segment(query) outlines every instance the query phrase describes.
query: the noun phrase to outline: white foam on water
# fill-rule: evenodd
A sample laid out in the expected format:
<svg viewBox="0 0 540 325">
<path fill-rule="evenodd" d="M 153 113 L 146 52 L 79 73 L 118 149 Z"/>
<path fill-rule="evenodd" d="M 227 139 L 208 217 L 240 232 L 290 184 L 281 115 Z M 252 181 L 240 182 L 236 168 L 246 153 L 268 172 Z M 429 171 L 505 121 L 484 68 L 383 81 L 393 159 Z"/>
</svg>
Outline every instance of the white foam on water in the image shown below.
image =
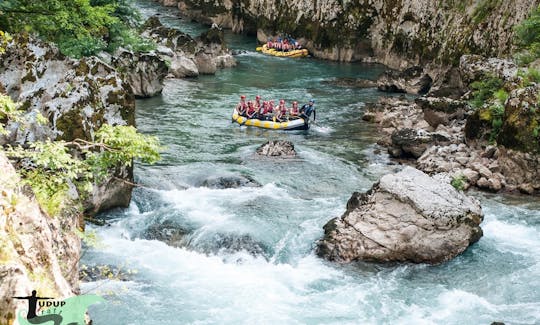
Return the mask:
<svg viewBox="0 0 540 325">
<path fill-rule="evenodd" d="M 323 134 L 329 134 L 335 131 L 334 130 L 334 129 L 328 126 L 320 126 L 316 124 L 312 124 L 310 127 L 310 129 L 318 133 Z"/>
<path fill-rule="evenodd" d="M 203 187 L 194 187 L 183 190 L 179 190 L 161 191 L 163 200 L 172 204 L 175 209 L 179 210 L 188 215 L 190 219 L 204 224 L 214 222 L 224 221 L 234 216 L 229 213 L 221 206 L 222 202 L 226 202 L 232 206 L 240 206 L 245 203 L 261 197 L 269 197 L 275 199 L 288 199 L 290 196 L 285 189 L 279 188 L 273 182 L 260 187 L 245 187 L 225 189 L 214 189 Z"/>
<path fill-rule="evenodd" d="M 484 237 L 492 239 L 496 241 L 496 246 L 498 250 L 537 257 L 535 258 L 540 261 L 540 250 L 538 249 L 540 246 L 540 232 L 532 227 L 519 224 L 513 224 L 505 221 L 501 221 L 495 218 L 486 218 L 487 220 L 481 226 L 484 232 Z"/>
</svg>

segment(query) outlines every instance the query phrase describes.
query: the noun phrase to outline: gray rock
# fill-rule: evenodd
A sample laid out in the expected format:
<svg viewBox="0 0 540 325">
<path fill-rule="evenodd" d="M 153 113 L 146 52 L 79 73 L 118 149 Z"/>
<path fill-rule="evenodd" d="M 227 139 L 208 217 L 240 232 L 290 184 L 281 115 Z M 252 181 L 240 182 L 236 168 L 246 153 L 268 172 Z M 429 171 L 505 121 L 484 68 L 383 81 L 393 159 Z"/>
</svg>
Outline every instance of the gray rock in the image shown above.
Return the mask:
<svg viewBox="0 0 540 325">
<path fill-rule="evenodd" d="M 14 131 L 7 137 L 0 136 L 0 144 L 15 143 L 21 144 L 49 139 L 71 141 L 75 139 L 93 140 L 95 131 L 103 124 L 118 125 L 133 125 L 135 121 L 135 100 L 130 87 L 114 68 L 95 57 L 84 58 L 79 60 L 67 58 L 60 54 L 56 47 L 26 36 L 17 35 L 7 47 L 6 52 L 0 55 L 0 89 L 4 89 L 14 101 L 19 102 L 26 108 L 30 124 L 23 129 L 12 123 L 7 128 Z M 85 208 L 92 214 L 114 206 L 128 206 L 132 188 L 118 178 L 132 181 L 131 167 L 124 170 L 117 170 L 101 184 L 94 186 L 94 195 L 89 198 L 90 205 Z M 37 110 L 51 122 L 43 125 L 36 122 L 35 115 Z"/>
<path fill-rule="evenodd" d="M 187 236 L 191 231 L 173 221 L 169 220 L 165 220 L 160 222 L 151 224 L 141 235 L 142 238 L 152 240 L 158 240 L 163 242 L 170 246 L 177 247 L 182 247 L 186 246 L 189 241 Z"/>
<path fill-rule="evenodd" d="M 518 190 L 522 193 L 526 194 L 530 194 L 529 195 L 534 193 L 534 187 L 529 183 L 523 183 L 518 186 Z"/>
<path fill-rule="evenodd" d="M 263 243 L 256 241 L 250 234 L 235 234 L 231 233 L 227 234 L 217 233 L 208 238 L 202 238 L 196 242 L 190 242 L 189 247 L 197 251 L 214 254 L 233 254 L 237 252 L 244 251 L 253 256 L 259 256 L 268 257 L 268 248 Z"/>
<path fill-rule="evenodd" d="M 447 98 L 427 97 L 420 97 L 415 99 L 415 103 L 423 110 L 424 118 L 428 123 L 429 125 L 435 128 L 440 124 L 447 125 L 452 120 L 459 119 L 463 119 L 465 110 L 466 103 L 460 101 Z"/>
<path fill-rule="evenodd" d="M 248 176 L 238 175 L 231 176 L 227 176 L 215 177 L 208 178 L 196 185 L 199 186 L 217 189 L 237 188 L 242 187 L 259 187 L 262 185 L 256 181 L 252 178 Z"/>
<path fill-rule="evenodd" d="M 354 193 L 349 202 L 345 214 L 328 222 L 324 227 L 325 233 L 324 238 L 318 243 L 317 254 L 332 261 L 345 262 L 360 260 L 383 262 L 393 261 L 423 263 L 439 263 L 450 260 L 462 252 L 470 245 L 479 240 L 482 235 L 482 230 L 479 226 L 483 219 L 483 215 L 479 202 L 457 191 L 449 184 L 439 182 L 422 172 L 410 167 L 405 167 L 401 172 L 384 176 L 366 193 Z"/>
<path fill-rule="evenodd" d="M 424 94 L 428 92 L 432 83 L 431 77 L 427 74 L 426 75 L 421 67 L 416 66 L 407 69 L 401 72 L 391 71 L 393 70 L 387 71 L 377 79 L 377 86 L 380 91 L 389 92 L 420 94 Z"/>
<path fill-rule="evenodd" d="M 505 80 L 509 80 L 517 76 L 518 68 L 514 62 L 510 60 L 495 58 L 487 58 L 480 55 L 464 55 L 460 58 L 459 67 L 462 79 L 468 84 L 482 79 L 488 76 L 495 76 Z"/>
<path fill-rule="evenodd" d="M 275 141 L 269 141 L 259 147 L 256 151 L 258 155 L 272 157 L 284 157 L 286 158 L 295 157 L 297 154 L 292 143 L 293 142 L 281 140 Z"/>
<path fill-rule="evenodd" d="M 446 143 L 450 141 L 449 136 L 442 133 L 432 133 L 421 129 L 404 128 L 394 131 L 391 136 L 392 144 L 393 149 L 400 149 L 402 153 L 401 156 L 411 156 L 418 159 L 428 147 L 437 144 Z M 393 157 L 399 157 L 398 155 Z"/>
<path fill-rule="evenodd" d="M 163 86 L 163 82 L 169 70 L 167 63 L 158 55 L 154 53 L 135 53 L 127 50 L 120 49 L 115 54 L 112 60 L 114 67 L 123 74 L 124 78 L 130 85 L 135 96 L 141 98 L 154 96 L 161 93 Z"/>
<path fill-rule="evenodd" d="M 195 77 L 199 75 L 199 71 L 197 66 L 194 61 L 184 56 L 175 55 L 171 61 L 170 73 L 175 77 L 178 78 L 191 77 Z"/>
</svg>

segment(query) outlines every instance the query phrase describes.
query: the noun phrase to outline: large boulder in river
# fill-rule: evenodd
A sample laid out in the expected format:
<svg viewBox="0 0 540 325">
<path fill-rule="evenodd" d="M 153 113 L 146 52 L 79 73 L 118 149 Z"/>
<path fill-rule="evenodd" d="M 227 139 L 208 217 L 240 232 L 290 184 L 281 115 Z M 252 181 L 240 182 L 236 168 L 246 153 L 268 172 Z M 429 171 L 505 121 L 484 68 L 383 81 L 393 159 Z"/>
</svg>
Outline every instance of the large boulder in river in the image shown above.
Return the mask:
<svg viewBox="0 0 540 325">
<path fill-rule="evenodd" d="M 294 148 L 294 144 L 289 141 L 280 140 L 275 141 L 269 141 L 259 147 L 256 152 L 259 155 L 271 157 L 292 157 L 296 156 L 296 152 Z"/>
<path fill-rule="evenodd" d="M 432 84 L 432 78 L 427 74 L 424 71 L 421 67 L 415 66 L 416 67 L 411 67 L 401 72 L 389 70 L 382 74 L 377 81 L 377 86 L 380 91 L 401 93 L 424 94 L 428 92 Z"/>
<path fill-rule="evenodd" d="M 383 262 L 393 261 L 423 263 L 439 263 L 450 260 L 464 251 L 467 247 L 481 238 L 482 230 L 479 226 L 483 219 L 483 215 L 479 202 L 460 193 L 449 184 L 443 183 L 412 167 L 406 167 L 401 172 L 384 176 L 367 193 L 354 193 L 347 204 L 347 210 L 341 217 L 332 219 L 324 226 L 325 236 L 318 244 L 317 254 L 332 261 L 345 262 L 360 260 Z"/>
</svg>

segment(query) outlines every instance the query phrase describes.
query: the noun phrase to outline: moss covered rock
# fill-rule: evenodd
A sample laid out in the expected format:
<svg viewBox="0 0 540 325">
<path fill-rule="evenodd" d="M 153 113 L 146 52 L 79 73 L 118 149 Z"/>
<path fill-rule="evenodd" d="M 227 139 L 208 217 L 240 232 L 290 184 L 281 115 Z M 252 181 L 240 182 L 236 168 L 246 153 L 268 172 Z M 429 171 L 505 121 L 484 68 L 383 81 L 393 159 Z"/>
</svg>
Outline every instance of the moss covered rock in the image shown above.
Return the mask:
<svg viewBox="0 0 540 325">
<path fill-rule="evenodd" d="M 526 88 L 517 89 L 511 92 L 506 104 L 504 117 L 502 127 L 497 139 L 497 143 L 511 149 L 528 152 L 540 153 L 540 88 L 537 84 Z"/>
</svg>

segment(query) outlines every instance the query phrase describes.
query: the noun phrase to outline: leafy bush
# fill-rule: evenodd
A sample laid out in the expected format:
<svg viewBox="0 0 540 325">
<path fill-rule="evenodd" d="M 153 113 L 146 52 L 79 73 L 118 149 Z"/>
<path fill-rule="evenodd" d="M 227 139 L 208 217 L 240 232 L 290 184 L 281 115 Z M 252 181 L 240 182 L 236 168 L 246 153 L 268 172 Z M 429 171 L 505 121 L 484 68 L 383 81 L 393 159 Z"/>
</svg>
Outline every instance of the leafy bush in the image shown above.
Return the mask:
<svg viewBox="0 0 540 325">
<path fill-rule="evenodd" d="M 465 185 L 467 182 L 467 180 L 465 176 L 463 175 L 459 175 L 453 177 L 450 183 L 455 189 L 459 191 L 463 191 L 465 189 Z"/>
<path fill-rule="evenodd" d="M 540 57 L 540 6 L 531 12 L 530 16 L 514 28 L 515 32 L 515 42 L 521 51 L 516 54 L 516 58 L 519 63 L 525 65 Z"/>
<path fill-rule="evenodd" d="M 495 92 L 499 91 L 504 84 L 503 80 L 499 78 L 491 76 L 483 80 L 473 82 L 470 86 L 473 90 L 473 100 L 472 98 L 471 103 L 474 107 L 478 108 L 482 106 L 489 100 L 492 98 Z"/>
</svg>

